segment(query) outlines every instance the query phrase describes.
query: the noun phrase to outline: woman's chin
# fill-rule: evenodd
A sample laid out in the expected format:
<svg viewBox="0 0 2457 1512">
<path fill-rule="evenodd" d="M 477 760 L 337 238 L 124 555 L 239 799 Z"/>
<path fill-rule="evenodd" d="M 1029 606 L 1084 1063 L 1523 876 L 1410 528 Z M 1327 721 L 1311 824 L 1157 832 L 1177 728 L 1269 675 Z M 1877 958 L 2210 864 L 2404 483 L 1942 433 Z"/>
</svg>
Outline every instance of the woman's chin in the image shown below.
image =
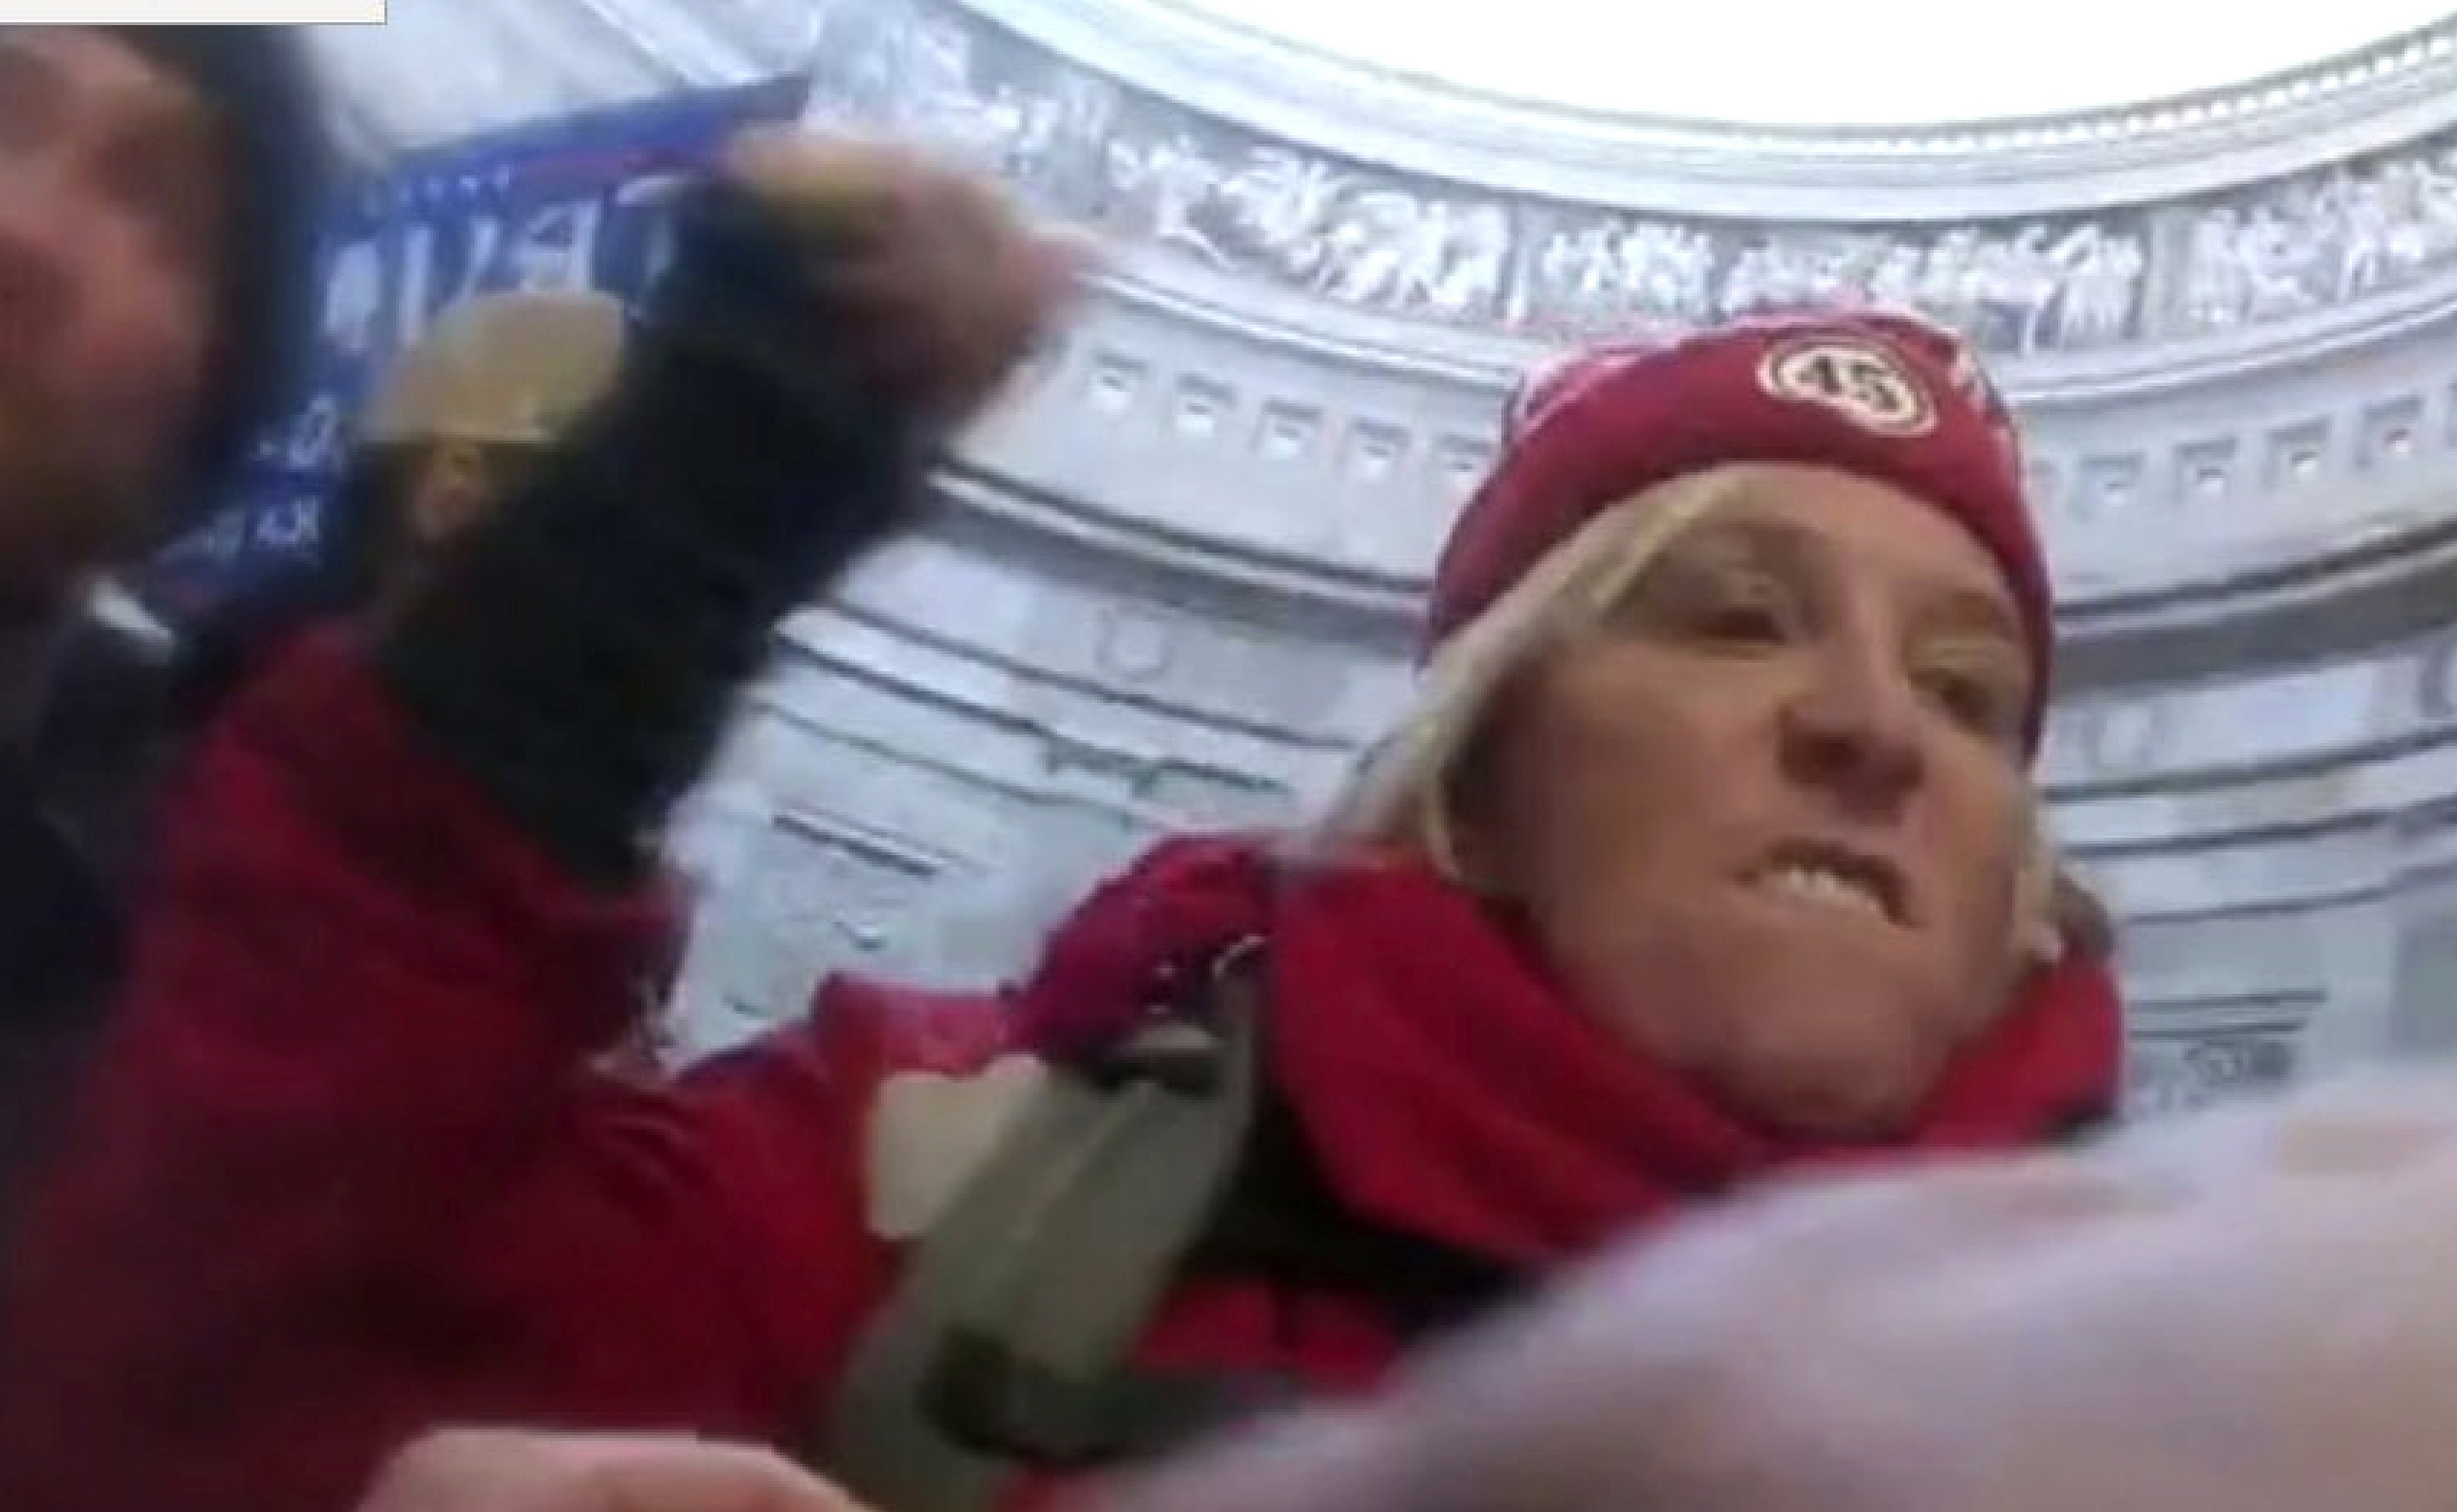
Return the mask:
<svg viewBox="0 0 2457 1512">
<path fill-rule="evenodd" d="M 1940 1069 L 1937 1058 L 1889 1035 L 1848 1041 L 1804 1033 L 1767 1054 L 1736 1056 L 1732 1064 L 1704 1077 L 1710 1089 L 1729 1111 L 1752 1125 L 1789 1138 L 1838 1143 L 1875 1142 L 1900 1136 L 1914 1124 Z"/>
<path fill-rule="evenodd" d="M 1684 1008 L 1703 1032 L 1687 1044 L 1683 1068 L 1730 1111 L 1755 1126 L 1788 1136 L 1849 1142 L 1884 1139 L 1910 1126 L 1952 1053 L 1958 1017 L 1943 1009 L 1935 984 L 1896 954 L 1823 953 L 1816 959 L 1795 951 L 1768 953 L 1735 963 L 1711 992 L 1700 992 Z"/>
</svg>

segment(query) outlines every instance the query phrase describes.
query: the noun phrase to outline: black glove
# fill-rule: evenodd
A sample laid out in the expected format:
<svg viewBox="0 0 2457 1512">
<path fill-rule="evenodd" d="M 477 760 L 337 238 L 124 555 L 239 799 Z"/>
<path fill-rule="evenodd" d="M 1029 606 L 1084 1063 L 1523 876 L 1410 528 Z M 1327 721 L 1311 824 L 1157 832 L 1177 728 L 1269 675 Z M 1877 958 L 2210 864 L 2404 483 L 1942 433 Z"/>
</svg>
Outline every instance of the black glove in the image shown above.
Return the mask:
<svg viewBox="0 0 2457 1512">
<path fill-rule="evenodd" d="M 751 193 L 718 179 L 698 188 L 681 208 L 674 262 L 645 310 L 614 392 L 582 419 L 518 491 L 445 556 L 415 600 L 381 633 L 378 672 L 435 740 L 562 861 L 594 880 L 630 881 L 643 860 L 640 840 L 710 759 L 735 691 L 762 663 L 773 624 L 817 592 L 902 517 L 920 493 L 934 424 L 879 383 L 857 344 L 829 339 L 840 296 L 811 275 L 815 249 Z"/>
</svg>

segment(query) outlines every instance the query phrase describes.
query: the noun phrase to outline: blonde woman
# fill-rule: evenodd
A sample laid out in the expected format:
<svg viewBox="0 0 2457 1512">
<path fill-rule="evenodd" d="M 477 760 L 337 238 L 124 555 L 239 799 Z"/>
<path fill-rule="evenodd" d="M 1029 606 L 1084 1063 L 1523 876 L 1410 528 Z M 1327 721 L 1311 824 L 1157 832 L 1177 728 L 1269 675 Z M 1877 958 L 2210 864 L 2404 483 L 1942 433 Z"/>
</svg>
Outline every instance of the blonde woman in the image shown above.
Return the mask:
<svg viewBox="0 0 2457 1512">
<path fill-rule="evenodd" d="M 1028 979 L 996 999 L 830 982 L 806 1023 L 659 1088 L 590 1075 L 618 976 L 620 886 L 601 849 L 650 830 L 649 814 L 599 815 L 579 846 L 571 797 L 525 808 L 521 772 L 586 773 L 585 746 L 465 785 L 436 771 L 437 693 L 377 649 L 377 691 L 329 661 L 261 695 L 213 771 L 139 1010 L 96 1099 L 95 1138 L 16 1297 L 38 1359 L 10 1401 L 13 1452 L 50 1470 L 11 1504 L 331 1512 L 419 1428 L 451 1421 L 689 1431 L 785 1447 L 882 1512 L 991 1512 L 1275 1405 L 1373 1393 L 1405 1355 L 1626 1233 L 1787 1170 L 2053 1142 L 2107 1112 L 2117 1071 L 2117 1011 L 2103 962 L 2060 938 L 2027 772 L 2048 690 L 2049 595 L 2005 413 L 1952 340 L 1914 321 L 1837 315 L 1716 330 L 1662 351 L 1598 353 L 1534 393 L 1435 577 L 1427 694 L 1318 835 L 1171 843 L 1084 902 Z M 933 394 L 914 358 L 979 318 L 977 278 L 1017 236 L 940 181 L 892 177 L 868 235 L 848 234 L 840 184 L 810 259 L 879 258 L 817 331 L 881 354 L 863 397 Z M 630 715 L 713 720 L 732 681 L 708 677 L 677 711 L 672 606 L 570 658 L 596 682 L 525 686 L 531 737 L 597 691 Z M 811 563 L 809 510 L 748 507 L 712 491 L 712 524 L 786 538 L 733 564 Z M 948 280 L 889 319 L 869 300 L 929 255 Z M 818 417 L 813 466 L 873 440 L 839 410 Z M 725 599 L 750 632 L 795 593 Z M 512 666 L 532 680 L 554 641 L 531 624 Z"/>
</svg>

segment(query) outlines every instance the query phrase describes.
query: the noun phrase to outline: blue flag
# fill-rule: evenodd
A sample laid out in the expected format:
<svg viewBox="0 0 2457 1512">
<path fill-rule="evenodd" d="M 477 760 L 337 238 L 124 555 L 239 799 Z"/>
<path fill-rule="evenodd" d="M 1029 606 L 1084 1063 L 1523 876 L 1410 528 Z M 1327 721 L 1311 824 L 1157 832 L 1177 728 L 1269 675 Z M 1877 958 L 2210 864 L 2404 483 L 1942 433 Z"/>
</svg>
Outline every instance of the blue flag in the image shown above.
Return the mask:
<svg viewBox="0 0 2457 1512">
<path fill-rule="evenodd" d="M 318 302 L 317 342 L 306 382 L 293 412 L 259 442 L 231 502 L 164 551 L 132 585 L 151 603 L 178 619 L 226 601 L 274 574 L 313 566 L 326 535 L 324 515 L 347 450 L 351 425 L 375 379 L 445 307 L 473 294 L 509 289 L 593 289 L 630 300 L 644 292 L 669 251 L 671 201 L 685 176 L 745 125 L 795 118 L 808 92 L 807 76 L 794 75 L 739 87 L 694 92 L 514 129 L 405 156 L 352 188 L 329 217 L 316 287 L 300 294 Z"/>
</svg>

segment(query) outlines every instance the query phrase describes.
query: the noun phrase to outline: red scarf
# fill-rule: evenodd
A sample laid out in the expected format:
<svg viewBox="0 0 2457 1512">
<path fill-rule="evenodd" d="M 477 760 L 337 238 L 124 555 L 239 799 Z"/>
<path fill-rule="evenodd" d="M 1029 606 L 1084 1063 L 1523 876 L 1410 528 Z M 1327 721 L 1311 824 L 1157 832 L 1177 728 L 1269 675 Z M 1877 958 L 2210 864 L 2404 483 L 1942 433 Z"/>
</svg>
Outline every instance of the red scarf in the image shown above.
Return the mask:
<svg viewBox="0 0 2457 1512">
<path fill-rule="evenodd" d="M 1812 1145 L 1758 1131 L 1631 1050 L 1569 1004 L 1480 901 L 1414 864 L 1343 865 L 1274 886 L 1269 860 L 1244 840 L 1190 839 L 1167 842 L 1090 898 L 1059 931 L 1019 1003 L 1028 1040 L 1048 1053 L 1073 1057 L 1112 1043 L 1224 947 L 1249 937 L 1269 941 L 1273 1078 L 1294 1105 L 1333 1189 L 1361 1215 L 1506 1263 L 1540 1267 L 1591 1252 L 1617 1231 L 1775 1170 L 1892 1154 L 2037 1147 L 2113 1105 L 2120 1054 L 2120 1017 L 2113 983 L 2100 963 L 2077 959 L 2038 973 L 2018 1003 L 1953 1063 L 1910 1133 L 1880 1149 Z"/>
</svg>

